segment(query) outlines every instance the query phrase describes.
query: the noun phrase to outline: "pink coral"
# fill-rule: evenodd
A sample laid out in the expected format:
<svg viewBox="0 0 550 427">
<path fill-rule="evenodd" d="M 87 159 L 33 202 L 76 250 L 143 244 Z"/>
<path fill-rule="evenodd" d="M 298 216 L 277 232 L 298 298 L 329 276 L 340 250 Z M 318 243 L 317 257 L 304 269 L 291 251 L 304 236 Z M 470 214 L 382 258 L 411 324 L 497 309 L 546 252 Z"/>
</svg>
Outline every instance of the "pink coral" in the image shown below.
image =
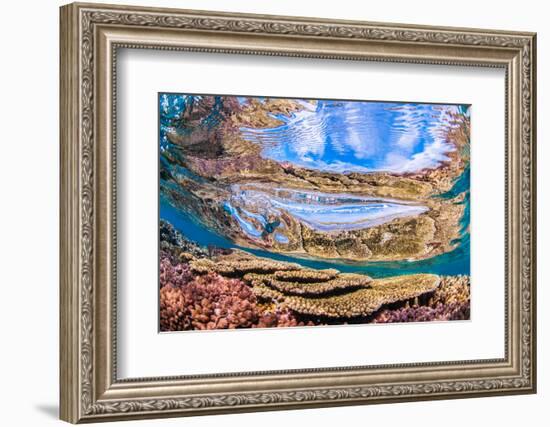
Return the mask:
<svg viewBox="0 0 550 427">
<path fill-rule="evenodd" d="M 188 268 L 187 264 L 179 264 L 173 265 L 168 257 L 163 257 L 161 262 L 160 317 L 161 331 L 250 328 L 269 327 L 305 326 L 305 323 L 297 320 L 292 312 L 285 308 L 268 311 L 262 309 L 251 289 L 242 280 L 226 278 L 216 273 L 210 273 L 193 277 Z"/>
<path fill-rule="evenodd" d="M 166 330 L 248 328 L 257 323 L 259 318 L 259 313 L 255 297 L 248 286 L 238 279 L 227 279 L 215 273 L 210 273 L 205 275 L 196 277 L 184 286 L 176 288 L 168 286 L 163 286 L 160 291 L 161 321 L 161 329 Z"/>
<path fill-rule="evenodd" d="M 295 314 L 286 308 L 278 308 L 275 312 L 268 311 L 264 311 L 259 319 L 258 324 L 252 327 L 258 328 L 281 327 L 306 326 L 314 326 L 314 323 L 311 321 L 305 322 L 298 319 Z"/>
</svg>

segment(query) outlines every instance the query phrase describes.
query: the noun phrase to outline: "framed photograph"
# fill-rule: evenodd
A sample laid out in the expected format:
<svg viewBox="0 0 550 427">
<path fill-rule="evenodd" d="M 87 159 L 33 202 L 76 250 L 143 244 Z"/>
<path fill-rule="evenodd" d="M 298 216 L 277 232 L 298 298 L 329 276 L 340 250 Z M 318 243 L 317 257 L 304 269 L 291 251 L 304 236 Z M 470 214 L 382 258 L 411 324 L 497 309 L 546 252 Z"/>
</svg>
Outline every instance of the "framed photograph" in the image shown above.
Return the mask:
<svg viewBox="0 0 550 427">
<path fill-rule="evenodd" d="M 61 220 L 60 347 L 61 418 L 72 423 L 222 413 L 530 393 L 536 390 L 536 327 L 535 34 L 514 32 L 72 3 L 61 8 Z"/>
</svg>

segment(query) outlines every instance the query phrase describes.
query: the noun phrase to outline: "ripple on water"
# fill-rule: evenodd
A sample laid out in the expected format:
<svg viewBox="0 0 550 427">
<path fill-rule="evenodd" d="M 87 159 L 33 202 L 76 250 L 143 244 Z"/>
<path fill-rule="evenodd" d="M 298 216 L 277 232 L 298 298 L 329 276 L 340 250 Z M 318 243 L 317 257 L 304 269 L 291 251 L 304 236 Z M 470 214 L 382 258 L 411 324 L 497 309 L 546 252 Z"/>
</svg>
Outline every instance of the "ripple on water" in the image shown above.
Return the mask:
<svg viewBox="0 0 550 427">
<path fill-rule="evenodd" d="M 281 218 L 285 213 L 313 229 L 324 232 L 336 232 L 362 229 L 382 224 L 397 218 L 416 216 L 429 210 L 426 206 L 403 201 L 345 194 L 327 193 L 279 188 L 262 190 L 254 187 L 242 188 L 238 186 L 233 186 L 233 195 L 224 205 L 225 210 L 235 219 L 244 233 L 250 238 L 257 239 L 278 230 L 274 237 L 279 243 L 288 243 L 289 239 L 285 234 L 285 225 Z"/>
<path fill-rule="evenodd" d="M 457 105 L 324 100 L 319 100 L 314 104 L 297 99 L 304 109 L 289 115 L 271 114 L 282 123 L 273 128 L 240 128 L 244 139 L 260 145 L 264 157 L 281 162 L 289 162 L 302 167 L 336 173 L 383 171 L 401 173 L 436 167 L 449 160 L 448 154 L 456 148 L 445 139 L 450 128 L 456 125 L 452 114 L 467 110 Z"/>
</svg>

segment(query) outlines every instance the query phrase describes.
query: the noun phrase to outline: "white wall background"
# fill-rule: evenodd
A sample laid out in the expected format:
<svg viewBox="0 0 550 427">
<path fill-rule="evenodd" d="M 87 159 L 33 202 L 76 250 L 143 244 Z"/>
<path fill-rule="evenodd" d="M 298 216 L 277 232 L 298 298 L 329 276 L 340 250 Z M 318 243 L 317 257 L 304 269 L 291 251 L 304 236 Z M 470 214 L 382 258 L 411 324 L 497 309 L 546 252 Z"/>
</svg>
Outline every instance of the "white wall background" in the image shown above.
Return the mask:
<svg viewBox="0 0 550 427">
<path fill-rule="evenodd" d="M 58 77 L 58 6 L 63 4 L 56 0 L 8 2 L 2 8 L 0 86 L 0 201 L 0 317 L 2 348 L 0 355 L 0 417 L 3 425 L 47 426 L 62 424 L 57 419 L 58 385 Z M 550 244 L 542 238 L 549 235 L 550 197 L 546 190 L 550 177 L 550 170 L 543 166 L 550 161 L 550 150 L 544 142 L 549 138 L 550 126 L 542 119 L 550 115 L 549 87 L 546 76 L 550 75 L 550 34 L 544 2 L 534 0 L 512 1 L 480 1 L 464 0 L 457 2 L 399 0 L 376 2 L 362 2 L 355 0 L 276 0 L 269 1 L 223 0 L 150 1 L 133 0 L 134 4 L 215 10 L 426 24 L 534 31 L 538 32 L 538 85 L 539 223 L 538 227 L 539 257 L 538 319 L 539 393 L 535 395 L 291 411 L 203 417 L 197 418 L 128 422 L 124 426 L 173 425 L 204 426 L 231 425 L 247 426 L 314 425 L 318 427 L 349 423 L 361 425 L 391 425 L 406 422 L 410 427 L 440 424 L 451 426 L 479 425 L 488 422 L 497 426 L 544 425 L 550 403 L 550 377 L 547 366 L 550 355 L 550 341 L 547 335 L 550 315 L 544 303 L 550 296 L 547 285 L 550 268 L 544 261 L 550 252 Z"/>
</svg>

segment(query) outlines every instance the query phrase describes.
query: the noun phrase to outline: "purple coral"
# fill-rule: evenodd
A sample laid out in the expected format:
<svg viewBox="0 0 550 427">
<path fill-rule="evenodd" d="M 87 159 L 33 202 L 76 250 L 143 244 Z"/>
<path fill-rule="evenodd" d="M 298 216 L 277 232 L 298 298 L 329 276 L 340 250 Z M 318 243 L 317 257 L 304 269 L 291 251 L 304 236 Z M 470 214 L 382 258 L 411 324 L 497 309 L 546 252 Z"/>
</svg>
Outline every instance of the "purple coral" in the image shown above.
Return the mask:
<svg viewBox="0 0 550 427">
<path fill-rule="evenodd" d="M 380 311 L 372 318 L 372 323 L 385 323 L 408 322 L 436 321 L 459 320 L 465 320 L 469 319 L 470 311 L 469 303 L 457 303 L 443 304 L 439 303 L 434 306 L 416 306 L 399 308 L 394 310 L 386 309 Z"/>
<path fill-rule="evenodd" d="M 167 286 L 174 288 L 181 287 L 185 285 L 193 279 L 193 275 L 188 264 L 176 262 L 172 256 L 166 252 L 161 252 L 159 270 L 159 281 L 160 287 Z"/>
</svg>

